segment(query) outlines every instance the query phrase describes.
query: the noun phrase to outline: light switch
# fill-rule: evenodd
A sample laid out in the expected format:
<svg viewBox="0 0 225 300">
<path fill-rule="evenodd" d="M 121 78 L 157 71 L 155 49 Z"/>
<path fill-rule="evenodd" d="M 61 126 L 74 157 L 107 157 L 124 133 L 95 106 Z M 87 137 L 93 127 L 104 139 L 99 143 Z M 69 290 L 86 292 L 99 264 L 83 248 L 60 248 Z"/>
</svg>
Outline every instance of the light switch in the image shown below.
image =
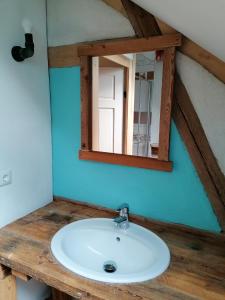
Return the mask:
<svg viewBox="0 0 225 300">
<path fill-rule="evenodd" d="M 11 170 L 7 170 L 1 171 L 0 169 L 0 186 L 3 186 L 8 185 L 12 183 L 12 172 Z"/>
</svg>

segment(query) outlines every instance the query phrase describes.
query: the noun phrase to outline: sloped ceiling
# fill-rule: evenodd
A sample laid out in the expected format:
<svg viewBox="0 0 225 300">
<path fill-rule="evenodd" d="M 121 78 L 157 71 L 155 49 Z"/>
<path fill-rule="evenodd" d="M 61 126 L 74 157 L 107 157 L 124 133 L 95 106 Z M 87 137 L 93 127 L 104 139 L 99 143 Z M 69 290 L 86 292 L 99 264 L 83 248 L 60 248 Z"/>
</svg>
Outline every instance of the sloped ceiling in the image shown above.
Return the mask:
<svg viewBox="0 0 225 300">
<path fill-rule="evenodd" d="M 225 61 L 225 35 L 224 31 L 225 25 L 225 0 L 171 0 L 167 1 L 159 0 L 131 0 L 174 28 L 189 38 L 221 59 Z"/>
<path fill-rule="evenodd" d="M 87 41 L 91 41 L 121 37 L 134 36 L 134 31 L 128 20 L 120 14 L 100 0 L 47 0 L 48 28 L 48 42 L 49 46 L 65 45 Z"/>
<path fill-rule="evenodd" d="M 48 41 L 49 46 L 53 46 L 71 44 L 81 42 L 128 36 L 133 36 L 134 32 L 127 18 L 126 18 L 100 0 L 47 0 Z M 167 1 L 163 0 L 132 0 L 136 3 L 163 21 L 167 23 L 194 41 L 201 46 L 225 61 L 225 36 L 224 32 L 225 24 L 225 0 L 171 0 Z M 220 82 L 197 64 L 183 56 L 179 56 L 177 63 L 178 70 L 186 87 L 194 105 L 214 153 L 224 174 L 225 174 L 225 146 L 224 142 L 225 136 L 225 124 L 224 120 L 225 110 L 225 103 L 224 99 L 225 91 L 225 85 Z"/>
</svg>

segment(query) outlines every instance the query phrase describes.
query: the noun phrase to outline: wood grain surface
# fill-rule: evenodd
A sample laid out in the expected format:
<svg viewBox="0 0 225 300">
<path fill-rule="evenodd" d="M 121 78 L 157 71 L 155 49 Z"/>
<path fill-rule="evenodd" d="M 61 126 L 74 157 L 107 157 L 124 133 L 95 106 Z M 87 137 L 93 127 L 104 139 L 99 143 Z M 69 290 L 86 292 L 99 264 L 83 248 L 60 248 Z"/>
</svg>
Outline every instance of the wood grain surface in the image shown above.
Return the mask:
<svg viewBox="0 0 225 300">
<path fill-rule="evenodd" d="M 156 300 L 194 300 L 198 299 L 211 300 L 224 300 L 225 292 L 225 236 L 187 228 L 177 228 L 177 225 L 170 224 L 166 225 L 159 222 L 155 222 L 144 218 L 131 216 L 131 220 L 151 230 L 160 236 L 169 246 L 171 253 L 171 263 L 168 270 L 164 274 L 153 280 L 141 283 L 121 285 L 115 284 L 106 284 L 90 280 L 72 273 L 59 264 L 51 254 L 50 243 L 53 236 L 60 228 L 69 223 L 80 219 L 96 217 L 114 217 L 116 213 L 106 210 L 101 210 L 90 205 L 76 204 L 64 201 L 56 201 L 1 229 L 0 234 L 0 263 L 29 276 L 78 299 L 107 300 L 144 300 L 149 299 Z"/>
</svg>

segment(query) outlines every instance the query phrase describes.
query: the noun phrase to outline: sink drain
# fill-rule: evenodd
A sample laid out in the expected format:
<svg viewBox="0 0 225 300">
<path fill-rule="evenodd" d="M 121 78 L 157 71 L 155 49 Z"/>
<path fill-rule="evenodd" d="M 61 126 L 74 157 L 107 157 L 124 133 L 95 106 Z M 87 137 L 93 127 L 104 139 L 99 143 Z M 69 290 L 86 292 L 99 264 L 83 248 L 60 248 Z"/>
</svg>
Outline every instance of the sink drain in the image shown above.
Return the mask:
<svg viewBox="0 0 225 300">
<path fill-rule="evenodd" d="M 103 268 L 105 272 L 110 273 L 114 273 L 117 269 L 115 262 L 111 261 L 108 261 L 104 263 Z"/>
</svg>

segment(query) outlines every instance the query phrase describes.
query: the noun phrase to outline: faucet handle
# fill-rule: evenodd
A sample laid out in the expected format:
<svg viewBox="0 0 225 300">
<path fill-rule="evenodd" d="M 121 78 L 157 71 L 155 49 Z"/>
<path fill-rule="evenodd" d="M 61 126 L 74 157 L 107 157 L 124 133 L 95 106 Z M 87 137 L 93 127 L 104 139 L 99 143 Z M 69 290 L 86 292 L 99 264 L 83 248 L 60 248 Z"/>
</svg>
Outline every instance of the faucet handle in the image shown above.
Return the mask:
<svg viewBox="0 0 225 300">
<path fill-rule="evenodd" d="M 129 211 L 129 204 L 128 203 L 124 203 L 122 204 L 118 207 L 116 211 L 119 212 L 122 210 L 125 210 L 125 208 L 128 213 Z"/>
</svg>

